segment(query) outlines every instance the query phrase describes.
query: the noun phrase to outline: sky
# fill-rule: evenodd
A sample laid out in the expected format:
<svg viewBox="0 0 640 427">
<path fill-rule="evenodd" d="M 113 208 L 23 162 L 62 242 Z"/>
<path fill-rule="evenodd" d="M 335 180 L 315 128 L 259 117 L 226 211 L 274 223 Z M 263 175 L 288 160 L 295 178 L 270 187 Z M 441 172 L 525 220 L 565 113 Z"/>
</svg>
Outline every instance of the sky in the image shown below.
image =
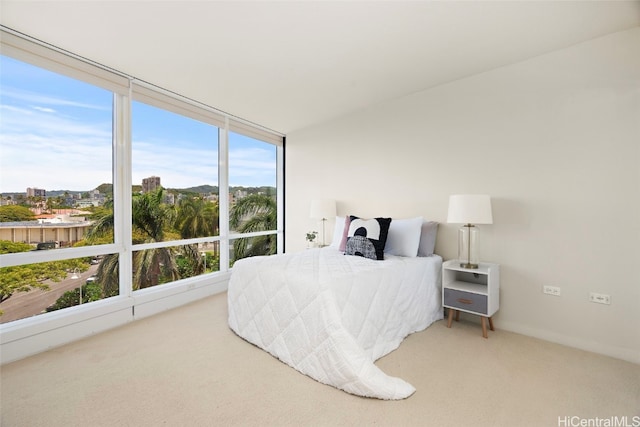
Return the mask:
<svg viewBox="0 0 640 427">
<path fill-rule="evenodd" d="M 0 55 L 0 193 L 25 192 L 27 187 L 56 190 L 87 191 L 103 183 L 112 183 L 112 92 Z M 134 101 L 132 107 L 132 184 L 141 184 L 144 177 L 160 176 L 163 188 L 184 188 L 208 184 L 217 186 L 218 146 L 217 127 Z M 237 134 L 229 133 L 229 185 L 234 186 L 276 186 L 276 146 Z"/>
</svg>

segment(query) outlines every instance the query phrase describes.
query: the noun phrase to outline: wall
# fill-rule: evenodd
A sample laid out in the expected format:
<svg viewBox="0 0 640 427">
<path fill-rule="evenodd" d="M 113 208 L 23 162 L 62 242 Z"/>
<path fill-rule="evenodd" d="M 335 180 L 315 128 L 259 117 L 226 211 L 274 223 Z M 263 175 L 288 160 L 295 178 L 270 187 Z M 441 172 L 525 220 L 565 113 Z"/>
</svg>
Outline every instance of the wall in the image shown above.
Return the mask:
<svg viewBox="0 0 640 427">
<path fill-rule="evenodd" d="M 456 225 L 445 224 L 449 194 L 483 193 L 492 195 L 494 224 L 482 226 L 481 259 L 501 264 L 501 308 L 494 318 L 497 327 L 640 363 L 640 166 L 640 28 L 635 28 L 457 81 L 376 106 L 330 122 L 288 134 L 286 158 L 286 247 L 288 252 L 305 248 L 304 232 L 321 226 L 308 218 L 310 201 L 314 198 L 335 198 L 339 215 L 410 217 L 419 215 L 441 222 L 436 249 L 446 260 L 456 256 Z M 611 305 L 590 303 L 589 291 L 611 295 Z M 561 297 L 542 294 L 543 284 L 561 287 Z M 327 240 L 331 239 L 333 223 L 328 224 Z"/>
</svg>

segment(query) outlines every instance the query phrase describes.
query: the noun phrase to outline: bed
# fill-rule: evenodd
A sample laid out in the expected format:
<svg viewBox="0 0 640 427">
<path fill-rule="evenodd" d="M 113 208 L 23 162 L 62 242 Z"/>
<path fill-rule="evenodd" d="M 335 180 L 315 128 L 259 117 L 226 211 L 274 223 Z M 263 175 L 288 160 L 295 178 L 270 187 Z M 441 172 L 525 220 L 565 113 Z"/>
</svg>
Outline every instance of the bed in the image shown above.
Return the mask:
<svg viewBox="0 0 640 427">
<path fill-rule="evenodd" d="M 376 360 L 396 349 L 407 335 L 424 329 L 437 320 L 442 319 L 440 288 L 442 258 L 434 253 L 427 256 L 400 256 L 385 252 L 383 261 L 347 255 L 337 246 L 322 248 L 308 249 L 298 253 L 255 257 L 238 260 L 234 265 L 228 290 L 229 326 L 238 336 L 268 352 L 278 359 L 302 373 L 320 382 L 359 396 L 391 400 L 407 398 L 415 392 L 415 387 L 402 379 L 387 375 L 374 364 Z"/>
</svg>

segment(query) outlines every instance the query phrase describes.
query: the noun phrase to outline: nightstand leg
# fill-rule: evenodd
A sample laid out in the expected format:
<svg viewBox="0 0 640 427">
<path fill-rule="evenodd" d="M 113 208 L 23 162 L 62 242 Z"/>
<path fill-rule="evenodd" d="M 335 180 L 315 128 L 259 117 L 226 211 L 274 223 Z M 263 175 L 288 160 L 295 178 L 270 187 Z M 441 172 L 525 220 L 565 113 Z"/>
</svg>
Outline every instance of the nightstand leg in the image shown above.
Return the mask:
<svg viewBox="0 0 640 427">
<path fill-rule="evenodd" d="M 494 331 L 494 327 L 493 322 L 491 317 L 488 318 L 489 322 L 490 330 L 493 331 Z"/>
<path fill-rule="evenodd" d="M 484 316 L 481 316 L 481 321 L 483 337 L 486 338 L 488 338 L 488 335 L 486 325 L 486 320 Z"/>
<path fill-rule="evenodd" d="M 448 320 L 447 327 L 450 328 L 451 328 L 453 317 L 453 312 L 456 311 L 450 308 L 448 310 Z"/>
<path fill-rule="evenodd" d="M 455 321 L 457 322 L 459 321 L 460 311 L 456 310 L 456 312 Z"/>
</svg>

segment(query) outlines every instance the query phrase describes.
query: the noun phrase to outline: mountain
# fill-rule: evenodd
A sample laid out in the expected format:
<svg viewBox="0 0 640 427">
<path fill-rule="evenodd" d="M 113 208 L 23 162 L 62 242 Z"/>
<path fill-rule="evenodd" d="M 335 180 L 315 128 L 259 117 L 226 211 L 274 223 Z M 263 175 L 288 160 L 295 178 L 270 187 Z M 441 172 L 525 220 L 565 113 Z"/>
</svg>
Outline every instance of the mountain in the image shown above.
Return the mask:
<svg viewBox="0 0 640 427">
<path fill-rule="evenodd" d="M 113 184 L 105 183 L 104 183 L 95 188 L 102 194 L 112 194 L 113 192 Z"/>
<path fill-rule="evenodd" d="M 218 186 L 207 185 L 203 185 L 192 187 L 180 189 L 167 188 L 166 190 L 175 193 L 187 193 L 208 194 L 212 193 L 214 194 L 218 194 L 219 190 Z"/>
</svg>

